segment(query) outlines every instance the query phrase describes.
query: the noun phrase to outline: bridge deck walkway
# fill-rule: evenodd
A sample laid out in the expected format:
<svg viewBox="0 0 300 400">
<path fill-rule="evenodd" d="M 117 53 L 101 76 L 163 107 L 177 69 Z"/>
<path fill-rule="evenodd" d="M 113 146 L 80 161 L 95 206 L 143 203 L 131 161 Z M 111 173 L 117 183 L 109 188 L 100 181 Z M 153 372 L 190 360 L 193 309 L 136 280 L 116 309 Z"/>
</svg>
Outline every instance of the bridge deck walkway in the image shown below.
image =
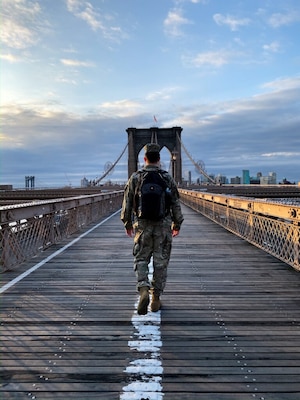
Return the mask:
<svg viewBox="0 0 300 400">
<path fill-rule="evenodd" d="M 132 267 L 132 240 L 126 237 L 118 214 L 103 223 L 61 252 L 4 292 L 1 301 L 1 378 L 0 397 L 4 399 L 72 399 L 89 400 L 93 399 L 204 400 L 243 400 L 250 399 L 283 400 L 300 400 L 300 275 L 290 267 L 237 237 L 190 209 L 183 207 L 185 219 L 180 236 L 174 239 L 167 286 L 163 299 L 163 309 L 157 313 L 148 313 L 146 317 L 137 316 L 135 310 L 138 297 L 135 291 L 135 279 Z M 2 275 L 2 286 L 20 273 L 19 269 Z M 20 269 L 29 268 L 42 258 L 37 258 Z M 50 255 L 50 248 L 44 255 Z"/>
</svg>

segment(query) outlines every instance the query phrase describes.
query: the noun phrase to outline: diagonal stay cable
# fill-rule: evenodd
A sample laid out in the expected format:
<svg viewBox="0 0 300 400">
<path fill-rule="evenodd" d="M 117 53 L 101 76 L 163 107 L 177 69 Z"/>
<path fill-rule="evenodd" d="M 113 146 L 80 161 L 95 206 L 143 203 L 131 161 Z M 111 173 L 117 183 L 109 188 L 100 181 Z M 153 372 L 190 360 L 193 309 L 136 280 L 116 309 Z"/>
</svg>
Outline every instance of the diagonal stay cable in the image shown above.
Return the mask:
<svg viewBox="0 0 300 400">
<path fill-rule="evenodd" d="M 125 151 L 128 146 L 128 142 L 125 146 L 125 147 L 120 155 L 117 159 L 107 171 L 105 171 L 105 173 L 99 178 L 95 181 L 95 185 L 96 185 L 110 173 L 119 161 L 125 152 Z"/>
<path fill-rule="evenodd" d="M 204 176 L 211 182 L 215 184 L 215 180 L 210 176 L 209 176 L 205 170 L 201 168 L 201 166 L 197 163 L 195 161 L 190 154 L 184 145 L 177 132 L 177 137 L 180 143 L 186 154 L 191 161 L 199 172 Z"/>
</svg>

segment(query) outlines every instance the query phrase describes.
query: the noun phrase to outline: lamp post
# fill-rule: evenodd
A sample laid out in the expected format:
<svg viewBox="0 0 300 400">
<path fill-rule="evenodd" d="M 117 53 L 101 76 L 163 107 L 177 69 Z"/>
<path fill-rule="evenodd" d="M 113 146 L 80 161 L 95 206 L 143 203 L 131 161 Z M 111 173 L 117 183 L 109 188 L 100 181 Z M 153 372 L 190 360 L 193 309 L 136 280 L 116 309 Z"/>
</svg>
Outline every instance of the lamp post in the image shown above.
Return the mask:
<svg viewBox="0 0 300 400">
<path fill-rule="evenodd" d="M 174 150 L 172 153 L 172 175 L 174 179 L 175 181 L 176 179 L 176 165 L 177 155 L 177 151 Z"/>
</svg>

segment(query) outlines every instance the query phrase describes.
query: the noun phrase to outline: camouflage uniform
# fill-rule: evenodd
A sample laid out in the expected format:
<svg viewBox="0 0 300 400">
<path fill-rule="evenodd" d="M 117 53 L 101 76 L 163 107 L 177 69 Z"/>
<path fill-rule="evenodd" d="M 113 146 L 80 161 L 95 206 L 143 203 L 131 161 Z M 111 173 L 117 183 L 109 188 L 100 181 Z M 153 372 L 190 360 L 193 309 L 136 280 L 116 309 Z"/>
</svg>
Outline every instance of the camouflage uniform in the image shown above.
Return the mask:
<svg viewBox="0 0 300 400">
<path fill-rule="evenodd" d="M 121 215 L 121 219 L 124 224 L 126 230 L 134 228 L 135 233 L 133 250 L 134 262 L 134 269 L 137 280 L 137 289 L 147 286 L 151 287 L 148 276 L 148 265 L 153 255 L 153 273 L 152 286 L 154 290 L 158 295 L 163 292 L 166 283 L 168 262 L 169 263 L 172 245 L 172 229 L 176 230 L 180 230 L 181 223 L 183 222 L 183 217 L 179 200 L 179 195 L 176 184 L 172 177 L 165 171 L 161 171 L 158 166 L 150 165 L 146 165 L 142 171 L 160 171 L 168 186 L 171 190 L 171 205 L 169 214 L 164 219 L 157 221 L 137 218 L 134 208 L 134 201 L 136 188 L 139 178 L 139 173 L 133 173 L 126 185 L 125 190 Z"/>
</svg>

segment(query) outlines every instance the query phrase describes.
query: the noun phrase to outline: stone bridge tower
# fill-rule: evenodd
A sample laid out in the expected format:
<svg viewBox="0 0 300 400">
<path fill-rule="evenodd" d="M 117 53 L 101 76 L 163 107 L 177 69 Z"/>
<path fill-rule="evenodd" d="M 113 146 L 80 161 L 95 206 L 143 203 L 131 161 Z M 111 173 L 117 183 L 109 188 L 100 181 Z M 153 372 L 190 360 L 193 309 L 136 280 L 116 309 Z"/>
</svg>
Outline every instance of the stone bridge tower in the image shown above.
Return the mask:
<svg viewBox="0 0 300 400">
<path fill-rule="evenodd" d="M 182 129 L 181 127 L 163 128 L 154 127 L 147 129 L 138 129 L 133 127 L 126 129 L 128 136 L 128 177 L 130 177 L 133 172 L 137 171 L 138 167 L 138 157 L 145 144 L 152 142 L 153 143 L 158 143 L 161 149 L 165 146 L 169 151 L 171 156 L 172 166 L 172 175 L 177 184 L 182 184 L 182 169 L 181 146 L 181 135 Z"/>
</svg>

